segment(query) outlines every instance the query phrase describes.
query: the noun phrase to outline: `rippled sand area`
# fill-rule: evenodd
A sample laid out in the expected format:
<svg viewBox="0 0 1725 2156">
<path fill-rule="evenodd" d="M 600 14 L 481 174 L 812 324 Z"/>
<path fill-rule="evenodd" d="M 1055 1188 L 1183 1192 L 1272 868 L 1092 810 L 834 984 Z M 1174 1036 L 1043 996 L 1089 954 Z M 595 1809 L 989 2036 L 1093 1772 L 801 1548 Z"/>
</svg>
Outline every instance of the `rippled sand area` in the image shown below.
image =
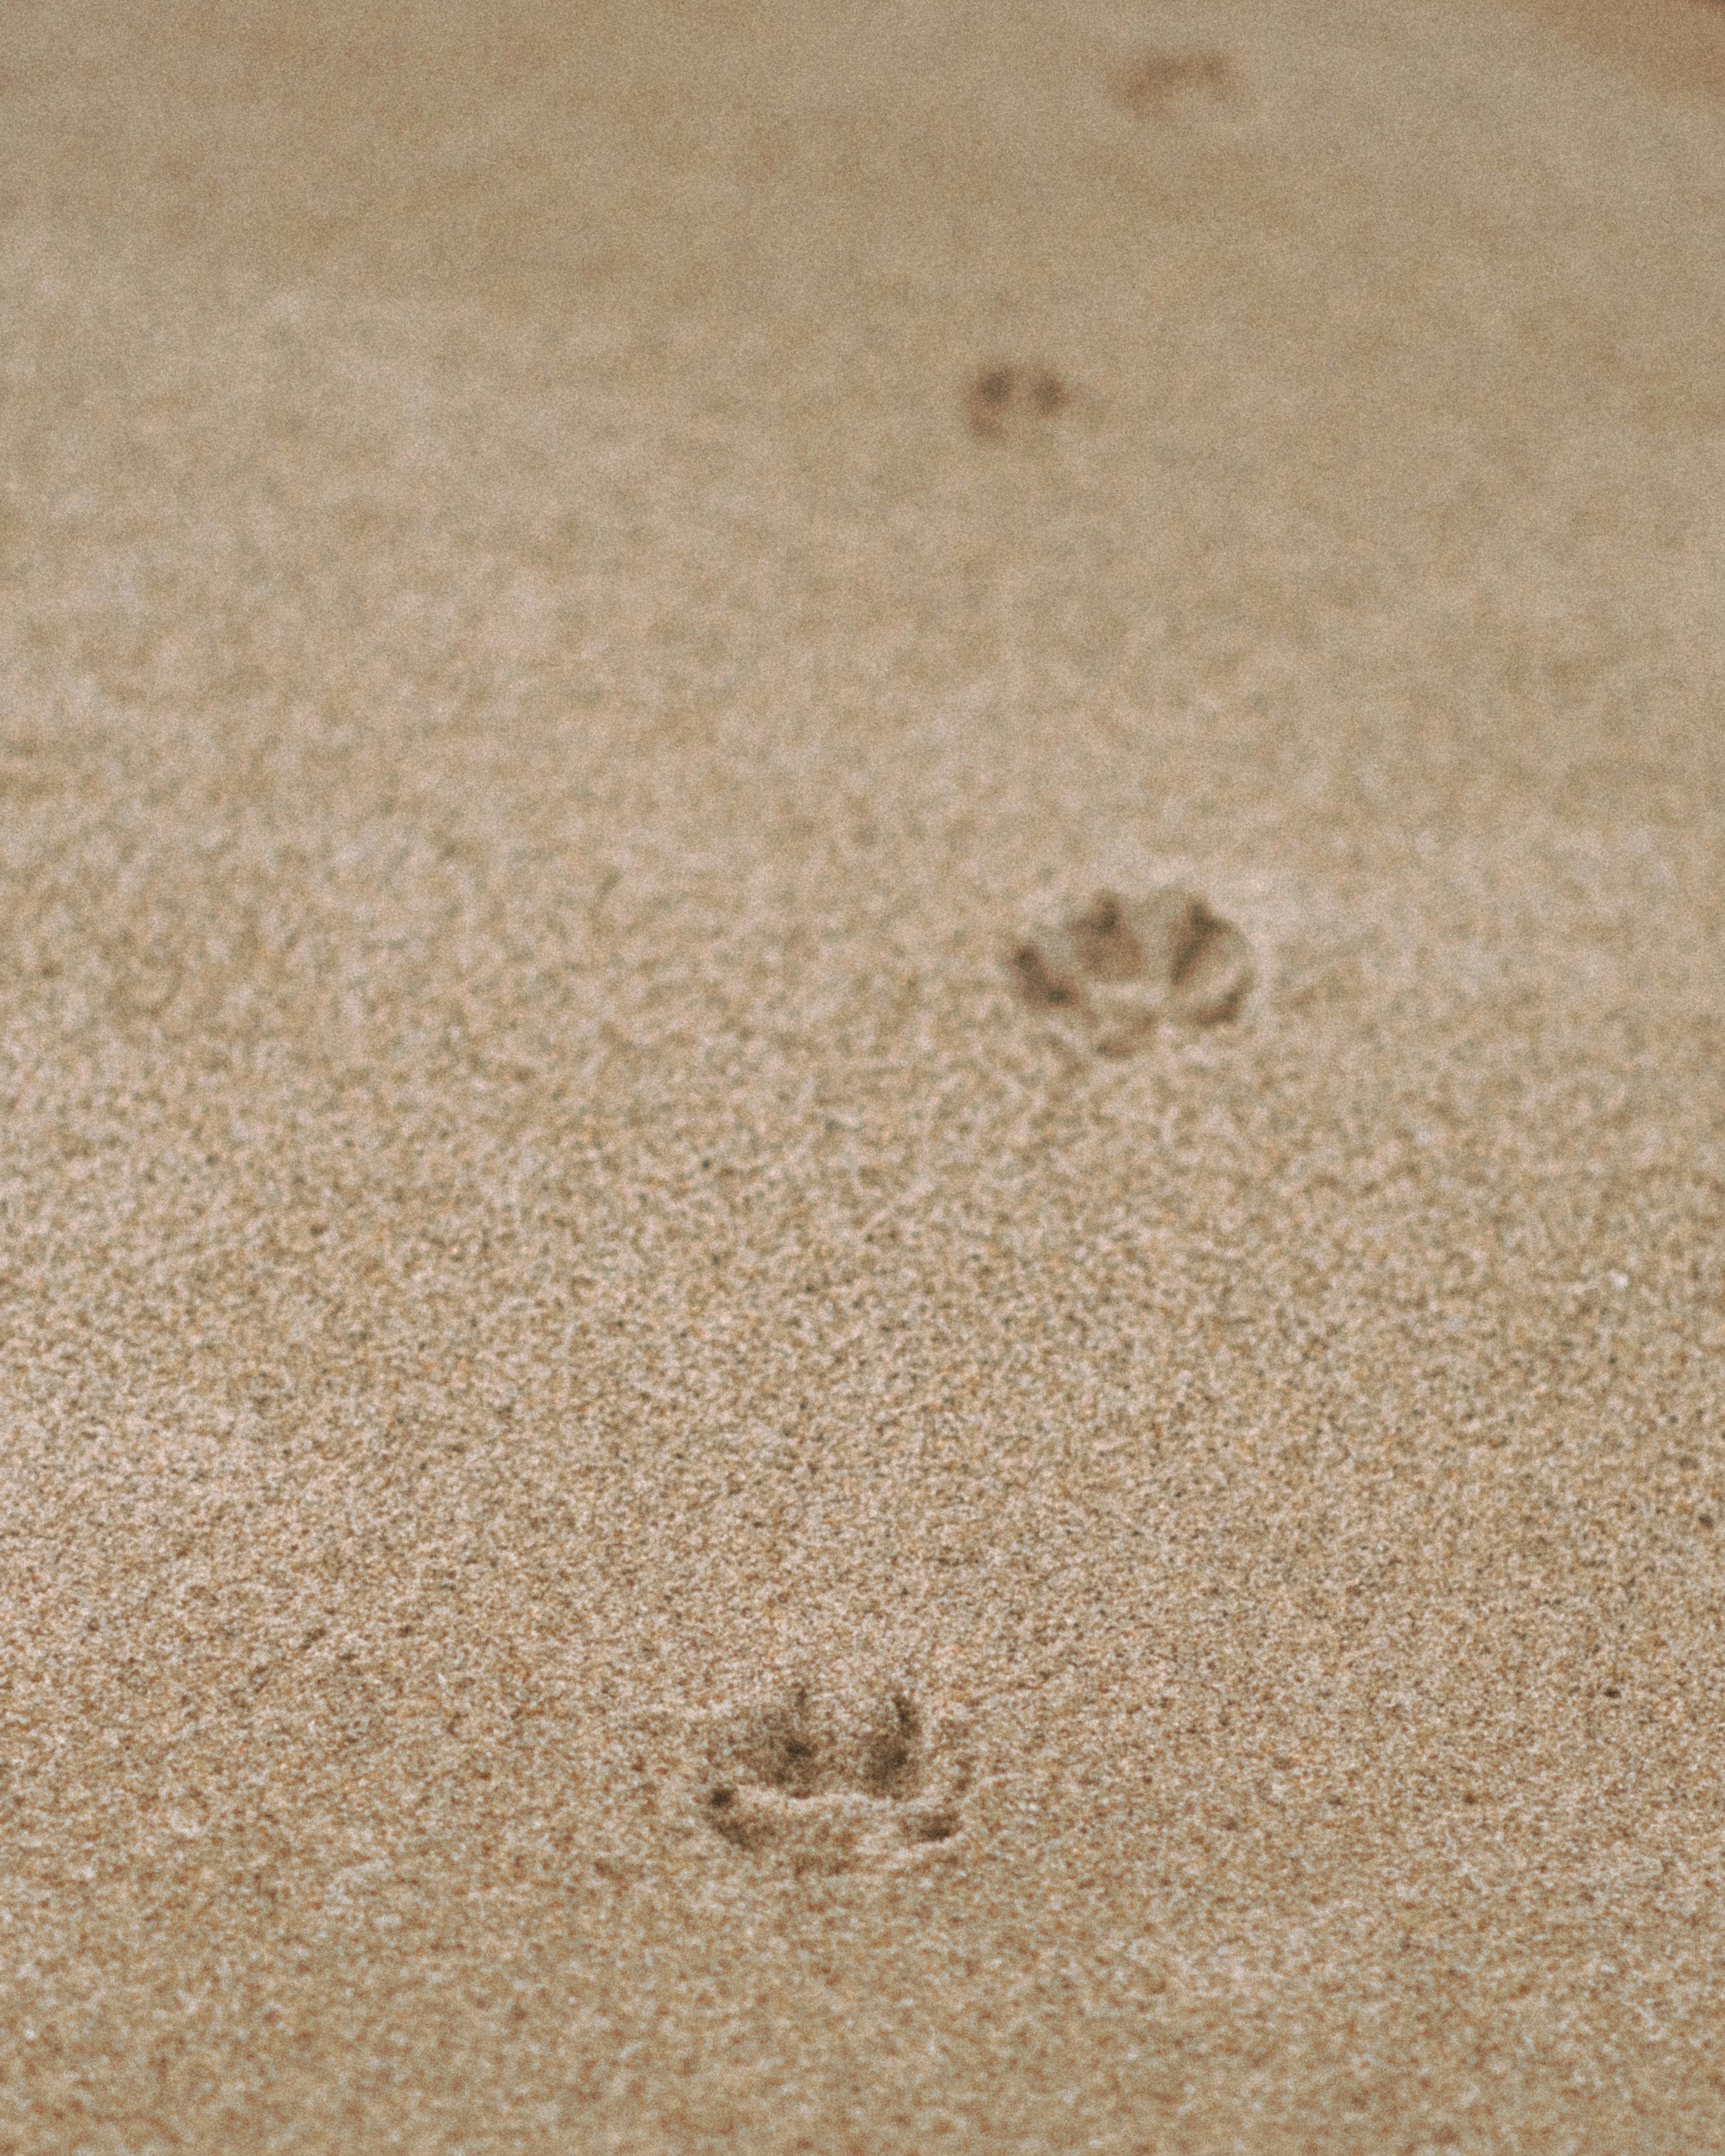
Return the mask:
<svg viewBox="0 0 1725 2156">
<path fill-rule="evenodd" d="M 243 5 L 240 0 L 10 0 L 0 69 L 0 2156 L 384 2151 L 1349 2156 L 1698 2152 L 1725 2145 L 1725 14 L 1717 0 L 886 0 Z"/>
</svg>

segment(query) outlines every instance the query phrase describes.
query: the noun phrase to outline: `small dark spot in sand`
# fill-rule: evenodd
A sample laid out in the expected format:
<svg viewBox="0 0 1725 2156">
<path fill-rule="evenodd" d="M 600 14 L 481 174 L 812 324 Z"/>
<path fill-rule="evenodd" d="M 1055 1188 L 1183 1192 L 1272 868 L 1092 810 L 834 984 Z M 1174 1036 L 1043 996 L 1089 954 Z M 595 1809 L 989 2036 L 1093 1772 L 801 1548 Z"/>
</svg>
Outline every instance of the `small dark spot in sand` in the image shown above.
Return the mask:
<svg viewBox="0 0 1725 2156">
<path fill-rule="evenodd" d="M 1028 1003 L 1038 1008 L 1075 1007 L 1082 1000 L 1076 985 L 1054 971 L 1044 954 L 1032 943 L 1021 944 L 1014 952 L 1014 963 L 1018 973 L 1020 991 Z"/>
<path fill-rule="evenodd" d="M 921 1783 L 922 1720 L 915 1704 L 904 1694 L 893 1694 L 882 1726 L 870 1732 L 863 1742 L 858 1775 L 858 1785 L 868 1795 L 901 1799 L 915 1793 Z"/>
<path fill-rule="evenodd" d="M 994 362 L 983 366 L 972 378 L 966 395 L 966 408 L 972 431 L 983 439 L 999 439 L 1021 419 L 1045 419 L 1060 412 L 1070 401 L 1070 393 L 1060 376 L 1049 369 Z"/>
<path fill-rule="evenodd" d="M 1127 922 L 1120 901 L 1111 894 L 1103 894 L 1070 923 L 1070 932 L 1082 970 L 1096 980 L 1126 980 L 1136 978 L 1143 969 L 1146 952 Z"/>
<path fill-rule="evenodd" d="M 1171 927 L 1168 952 L 1168 978 L 1183 1005 L 1183 1015 L 1192 1024 L 1209 1026 L 1235 1016 L 1250 983 L 1250 966 L 1244 962 L 1244 940 L 1232 926 L 1217 915 L 1201 900 L 1193 898 L 1180 910 Z"/>
<path fill-rule="evenodd" d="M 936 1843 L 950 1839 L 959 1831 L 961 1823 L 957 1812 L 947 1810 L 912 1818 L 906 1829 L 906 1839 L 915 1842 Z"/>
<path fill-rule="evenodd" d="M 731 1845 L 747 1851 L 758 1848 L 762 1839 L 759 1824 L 737 1811 L 736 1790 L 727 1786 L 721 1786 L 708 1792 L 705 1802 L 707 1815 L 715 1831 Z"/>
<path fill-rule="evenodd" d="M 1229 101 L 1235 95 L 1235 80 L 1232 63 L 1225 54 L 1215 49 L 1154 49 L 1142 54 L 1117 74 L 1115 86 L 1117 100 L 1137 117 L 1165 117 L 1179 100 L 1196 96 L 1217 104 Z"/>
</svg>

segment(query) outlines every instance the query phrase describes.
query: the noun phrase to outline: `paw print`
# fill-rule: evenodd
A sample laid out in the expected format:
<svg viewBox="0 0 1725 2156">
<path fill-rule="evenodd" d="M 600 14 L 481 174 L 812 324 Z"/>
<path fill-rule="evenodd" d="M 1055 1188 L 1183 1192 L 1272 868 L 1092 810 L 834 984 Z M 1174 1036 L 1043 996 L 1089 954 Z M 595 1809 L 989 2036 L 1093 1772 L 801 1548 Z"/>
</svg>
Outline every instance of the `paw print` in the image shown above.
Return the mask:
<svg viewBox="0 0 1725 2156">
<path fill-rule="evenodd" d="M 1124 1056 L 1147 1044 L 1163 1019 L 1192 1028 L 1210 1027 L 1236 1017 L 1255 978 L 1250 948 L 1243 934 L 1190 892 L 1167 888 L 1132 904 L 1105 891 L 1082 911 L 1020 940 L 1011 954 L 1015 982 L 1023 1000 L 1047 1016 L 1067 1042 L 1108 1056 Z"/>
<path fill-rule="evenodd" d="M 897 1690 L 850 1703 L 820 1700 L 804 1685 L 780 1696 L 698 1718 L 690 1724 L 691 1810 L 702 1826 L 744 1857 L 780 1864 L 798 1873 L 909 1869 L 955 1841 L 963 1831 L 963 1802 L 973 1779 L 960 1717 L 952 1712 L 929 1717 L 907 1691 Z"/>
</svg>

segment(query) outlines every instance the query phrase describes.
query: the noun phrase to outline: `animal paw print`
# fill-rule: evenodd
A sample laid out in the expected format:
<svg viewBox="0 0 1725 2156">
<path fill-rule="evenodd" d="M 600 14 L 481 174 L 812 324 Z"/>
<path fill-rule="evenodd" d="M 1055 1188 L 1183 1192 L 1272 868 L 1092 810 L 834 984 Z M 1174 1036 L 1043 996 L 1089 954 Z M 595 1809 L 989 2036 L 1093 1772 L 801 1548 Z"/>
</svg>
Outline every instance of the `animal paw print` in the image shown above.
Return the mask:
<svg viewBox="0 0 1725 2156">
<path fill-rule="evenodd" d="M 1119 1058 L 1146 1045 L 1163 1019 L 1188 1027 L 1207 1028 L 1235 1018 L 1255 978 L 1250 948 L 1243 934 L 1189 891 L 1165 888 L 1134 904 L 1104 891 L 1085 909 L 1020 941 L 1012 954 L 1016 983 L 1023 1000 L 1050 1018 L 1069 1043 Z"/>
<path fill-rule="evenodd" d="M 819 1700 L 803 1685 L 778 1697 L 701 1718 L 690 1727 L 695 1752 L 691 1801 L 704 1827 L 740 1853 L 803 1873 L 909 1869 L 951 1845 L 963 1832 L 963 1800 L 973 1780 L 970 1761 L 962 1743 L 963 1719 L 951 1713 L 929 1718 L 908 1692 L 898 1690 L 851 1704 Z"/>
<path fill-rule="evenodd" d="M 972 431 L 982 439 L 999 439 L 1026 422 L 1045 420 L 1060 413 L 1070 402 L 1070 393 L 1058 375 L 1045 368 L 1030 368 L 993 362 L 979 369 L 972 377 L 966 393 L 966 410 Z"/>
</svg>

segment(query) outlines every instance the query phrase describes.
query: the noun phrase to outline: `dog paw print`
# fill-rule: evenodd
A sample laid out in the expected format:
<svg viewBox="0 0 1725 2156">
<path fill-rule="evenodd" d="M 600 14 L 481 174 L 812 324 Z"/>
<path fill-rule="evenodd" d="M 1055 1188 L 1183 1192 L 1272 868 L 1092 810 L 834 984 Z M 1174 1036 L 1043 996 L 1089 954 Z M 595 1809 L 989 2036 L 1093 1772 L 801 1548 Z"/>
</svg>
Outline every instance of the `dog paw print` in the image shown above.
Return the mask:
<svg viewBox="0 0 1725 2156">
<path fill-rule="evenodd" d="M 966 392 L 966 411 L 972 432 L 983 439 L 999 440 L 1025 426 L 1053 418 L 1070 403 L 1070 392 L 1058 375 L 1047 369 L 990 362 L 972 376 Z"/>
<path fill-rule="evenodd" d="M 703 1828 L 744 1856 L 780 1864 L 797 1873 L 907 1869 L 950 1847 L 963 1832 L 963 1802 L 973 1779 L 960 1717 L 949 1713 L 930 1717 L 907 1691 L 895 1690 L 859 1702 L 823 1701 L 803 1686 L 782 1696 L 702 1718 L 692 1724 L 692 1807 Z"/>
<path fill-rule="evenodd" d="M 1213 49 L 1154 49 L 1144 53 L 1117 72 L 1114 85 L 1117 100 L 1137 117 L 1148 119 L 1168 118 L 1179 105 L 1193 101 L 1222 106 L 1235 100 L 1236 83 L 1233 65 L 1225 53 Z"/>
<path fill-rule="evenodd" d="M 1106 891 L 1060 922 L 1037 930 L 1016 944 L 1011 960 L 1021 998 L 1050 1020 L 1067 1043 L 1111 1056 L 1126 1056 L 1148 1042 L 1163 1020 L 1189 1028 L 1208 1028 L 1235 1018 L 1253 984 L 1255 972 L 1246 938 L 1200 898 L 1183 890 L 1166 889 L 1132 903 Z"/>
</svg>

